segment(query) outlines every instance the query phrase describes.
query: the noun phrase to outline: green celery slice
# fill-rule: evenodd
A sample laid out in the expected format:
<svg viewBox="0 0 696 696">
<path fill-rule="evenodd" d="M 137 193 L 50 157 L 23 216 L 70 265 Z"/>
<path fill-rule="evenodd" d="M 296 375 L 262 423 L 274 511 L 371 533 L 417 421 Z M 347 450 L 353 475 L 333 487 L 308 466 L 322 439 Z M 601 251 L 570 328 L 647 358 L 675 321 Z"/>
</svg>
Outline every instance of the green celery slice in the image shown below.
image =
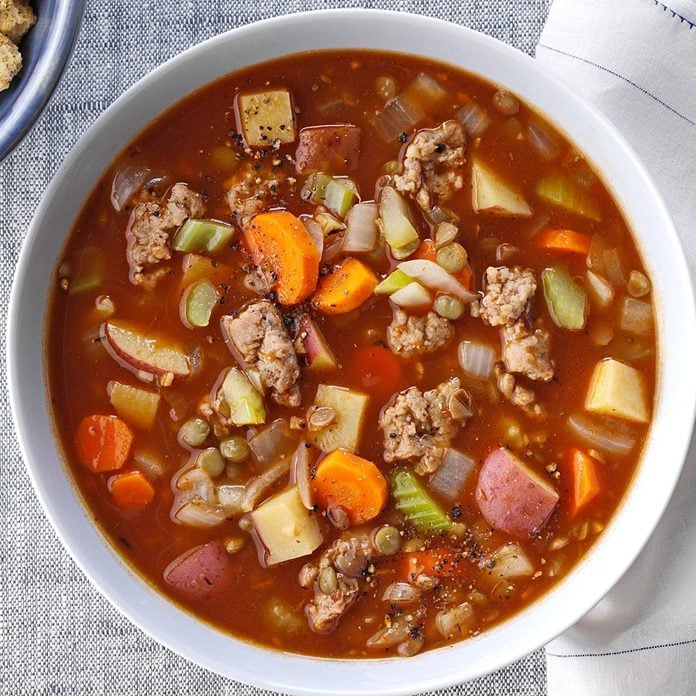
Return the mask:
<svg viewBox="0 0 696 696">
<path fill-rule="evenodd" d="M 231 368 L 226 375 L 220 388 L 222 399 L 229 409 L 230 414 L 229 419 L 237 426 L 266 423 L 266 412 L 261 394 L 257 391 L 243 371 L 238 368 Z"/>
<path fill-rule="evenodd" d="M 448 531 L 452 523 L 438 504 L 429 494 L 411 471 L 404 469 L 397 469 L 391 473 L 389 477 L 392 494 L 396 501 L 396 507 L 403 515 L 408 523 L 412 524 L 419 532 L 426 534 L 436 534 Z"/>
<path fill-rule="evenodd" d="M 415 280 L 397 268 L 376 286 L 374 290 L 374 294 L 381 295 L 390 295 L 413 282 Z"/>
<path fill-rule="evenodd" d="M 595 221 L 601 221 L 602 217 L 599 207 L 589 192 L 568 178 L 560 175 L 549 175 L 538 182 L 535 190 L 538 196 L 551 203 Z"/>
<path fill-rule="evenodd" d="M 585 290 L 573 280 L 569 273 L 565 269 L 557 268 L 547 268 L 542 273 L 544 295 L 548 309 L 552 319 L 557 326 L 571 330 L 582 330 L 585 325 L 587 306 L 587 296 Z"/>
<path fill-rule="evenodd" d="M 176 251 L 189 252 L 201 252 L 216 253 L 221 251 L 231 240 L 234 234 L 234 227 L 226 223 L 210 219 L 190 219 L 181 226 L 175 235 L 172 245 Z"/>
<path fill-rule="evenodd" d="M 75 266 L 77 270 L 74 275 L 70 280 L 68 287 L 69 294 L 77 294 L 93 290 L 99 287 L 103 280 L 106 267 L 106 255 L 103 249 L 92 246 L 88 246 L 74 253 L 69 260 L 69 266 Z"/>
<path fill-rule="evenodd" d="M 330 176 L 322 172 L 317 172 L 310 175 L 307 179 L 303 189 L 307 196 L 307 200 L 317 205 L 322 203 L 327 186 L 331 180 Z"/>
<path fill-rule="evenodd" d="M 327 183 L 322 200 L 324 205 L 331 211 L 340 217 L 344 217 L 354 202 L 355 196 L 355 191 L 341 183 L 340 180 L 332 179 Z"/>
<path fill-rule="evenodd" d="M 194 283 L 187 289 L 182 297 L 183 306 L 182 308 L 185 322 L 192 327 L 208 327 L 212 312 L 219 299 L 219 294 L 217 289 L 213 283 L 206 278 Z"/>
<path fill-rule="evenodd" d="M 398 259 L 406 258 L 418 247 L 420 240 L 418 232 L 411 221 L 409 215 L 408 206 L 401 196 L 394 188 L 386 187 L 381 190 L 379 205 L 379 223 L 385 240 L 391 249 L 393 256 Z"/>
</svg>

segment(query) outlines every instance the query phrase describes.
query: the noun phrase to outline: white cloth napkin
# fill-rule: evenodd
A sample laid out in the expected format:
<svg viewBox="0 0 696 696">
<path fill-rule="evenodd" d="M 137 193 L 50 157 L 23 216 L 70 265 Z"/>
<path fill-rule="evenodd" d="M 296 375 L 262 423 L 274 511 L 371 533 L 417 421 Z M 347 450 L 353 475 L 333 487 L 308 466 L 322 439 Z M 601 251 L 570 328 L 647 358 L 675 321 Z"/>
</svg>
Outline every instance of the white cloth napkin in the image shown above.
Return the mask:
<svg viewBox="0 0 696 696">
<path fill-rule="evenodd" d="M 653 177 L 672 214 L 687 255 L 693 280 L 696 276 L 696 0 L 555 0 L 536 51 L 537 59 L 607 115 L 637 151 Z M 584 619 L 546 647 L 549 696 L 655 696 L 656 692 L 671 696 L 696 696 L 696 444 L 694 440 L 677 492 L 653 537 L 626 576 Z"/>
</svg>

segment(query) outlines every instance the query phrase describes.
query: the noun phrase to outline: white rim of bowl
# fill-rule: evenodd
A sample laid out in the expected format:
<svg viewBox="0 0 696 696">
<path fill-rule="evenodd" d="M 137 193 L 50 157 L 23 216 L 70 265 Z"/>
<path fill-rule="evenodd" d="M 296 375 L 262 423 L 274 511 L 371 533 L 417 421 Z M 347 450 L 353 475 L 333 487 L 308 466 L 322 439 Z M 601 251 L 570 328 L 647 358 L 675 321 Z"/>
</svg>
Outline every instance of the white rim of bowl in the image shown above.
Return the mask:
<svg viewBox="0 0 696 696">
<path fill-rule="evenodd" d="M 407 24 L 416 22 L 419 29 L 454 33 L 504 60 L 524 63 L 523 73 L 547 85 L 612 136 L 614 150 L 632 167 L 641 186 L 650 197 L 673 262 L 670 273 L 680 287 L 690 288 L 690 279 L 680 242 L 655 186 L 630 146 L 602 114 L 577 96 L 557 78 L 550 76 L 532 59 L 507 45 L 467 28 L 430 17 L 379 10 L 322 10 L 272 18 L 240 27 L 207 40 L 170 59 L 131 87 L 92 125 L 69 154 L 49 186 L 36 213 L 19 259 L 8 312 L 7 359 L 11 408 L 23 456 L 35 490 L 62 543 L 95 587 L 122 613 L 144 632 L 180 655 L 222 675 L 257 686 L 295 694 L 324 694 L 379 693 L 389 696 L 417 693 L 442 688 L 487 674 L 525 656 L 576 623 L 617 582 L 635 560 L 664 512 L 682 470 L 676 465 L 649 492 L 636 490 L 635 480 L 631 494 L 619 506 L 623 510 L 636 508 L 638 498 L 652 504 L 641 517 L 642 530 L 631 538 L 633 543 L 623 547 L 621 561 L 612 558 L 610 543 L 622 522 L 615 517 L 587 556 L 571 570 L 570 574 L 528 608 L 478 637 L 398 662 L 394 658 L 349 660 L 307 657 L 262 648 L 224 634 L 196 619 L 167 600 L 125 564 L 95 524 L 77 531 L 64 518 L 33 458 L 34 443 L 22 425 L 36 404 L 17 381 L 24 327 L 21 323 L 22 298 L 32 291 L 24 280 L 30 268 L 31 253 L 41 222 L 67 171 L 73 167 L 110 114 L 165 74 L 199 53 L 254 32 L 280 30 L 309 21 L 335 23 L 348 18 L 387 21 L 390 25 L 408 29 Z M 696 376 L 672 380 L 678 399 L 679 410 L 671 416 L 675 434 L 668 439 L 678 462 L 684 462 L 696 409 Z M 601 560 L 606 563 L 602 595 L 589 591 L 579 582 L 590 557 L 595 565 Z M 217 643 L 216 634 L 229 641 L 229 654 L 245 660 L 230 667 L 229 660 L 215 659 L 195 638 L 198 633 Z M 105 573 L 83 545 L 84 535 L 106 547 L 120 567 L 112 567 L 113 576 Z M 696 313 L 692 292 L 680 307 L 681 315 L 692 319 L 681 327 L 680 342 L 696 345 Z M 517 632 L 525 620 L 525 641 L 497 638 L 514 626 Z M 452 664 L 453 652 L 465 650 L 475 658 L 472 664 Z M 575 599 L 572 611 L 560 599 L 560 590 Z M 127 591 L 117 582 L 128 574 L 134 581 Z M 185 635 L 172 635 L 166 630 L 185 625 Z M 143 604 L 150 604 L 157 616 L 139 610 Z M 75 497 L 87 519 L 80 493 L 74 489 Z M 665 336 L 664 320 L 660 316 L 659 338 Z M 67 468 L 59 454 L 55 459 L 67 474 Z M 323 676 L 318 681 L 312 674 L 318 667 Z M 651 429 L 648 445 L 658 439 Z M 413 55 L 427 55 L 427 51 L 414 49 Z M 354 679 L 358 676 L 366 689 L 358 686 Z M 655 413 L 663 407 L 657 399 Z M 105 560 L 103 548 L 96 551 Z M 572 585 L 572 594 L 563 589 Z"/>
</svg>

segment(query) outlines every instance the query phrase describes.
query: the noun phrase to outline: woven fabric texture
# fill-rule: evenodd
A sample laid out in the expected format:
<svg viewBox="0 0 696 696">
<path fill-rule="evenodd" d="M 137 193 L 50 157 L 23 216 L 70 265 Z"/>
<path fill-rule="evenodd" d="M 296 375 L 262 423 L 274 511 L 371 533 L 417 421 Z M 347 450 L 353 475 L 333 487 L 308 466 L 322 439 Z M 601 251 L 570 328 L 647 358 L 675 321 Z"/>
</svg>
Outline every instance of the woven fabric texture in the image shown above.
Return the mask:
<svg viewBox="0 0 696 696">
<path fill-rule="evenodd" d="M 0 695 L 125 696 L 187 694 L 258 696 L 271 693 L 229 681 L 189 663 L 156 643 L 122 617 L 90 584 L 59 543 L 34 494 L 21 458 L 9 414 L 5 360 L 0 365 L 0 668 Z M 462 0 L 455 2 L 416 0 L 364 0 L 337 2 L 326 0 L 183 0 L 159 3 L 153 0 L 90 0 L 74 57 L 50 105 L 26 140 L 0 167 L 0 347 L 4 357 L 6 314 L 12 278 L 22 240 L 44 189 L 68 151 L 94 119 L 121 93 L 159 64 L 192 45 L 228 29 L 276 15 L 330 7 L 366 7 L 406 11 L 435 16 L 469 26 L 532 53 L 542 28 L 551 0 Z M 452 696 L 542 696 L 546 695 L 544 654 L 538 651 L 528 658 L 480 680 L 440 692 Z"/>
</svg>

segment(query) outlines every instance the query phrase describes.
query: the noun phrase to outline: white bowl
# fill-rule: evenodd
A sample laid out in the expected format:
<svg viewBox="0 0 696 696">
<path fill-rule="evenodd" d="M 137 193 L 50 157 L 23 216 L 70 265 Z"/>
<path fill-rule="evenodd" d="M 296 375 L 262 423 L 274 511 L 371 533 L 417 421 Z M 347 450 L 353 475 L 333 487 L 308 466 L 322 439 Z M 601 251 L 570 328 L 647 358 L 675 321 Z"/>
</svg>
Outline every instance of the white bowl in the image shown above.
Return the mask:
<svg viewBox="0 0 696 696">
<path fill-rule="evenodd" d="M 33 483 L 46 511 L 67 549 L 89 578 L 113 604 L 143 630 L 174 651 L 203 666 L 237 680 L 272 689 L 299 694 L 414 693 L 452 685 L 496 670 L 538 648 L 577 621 L 612 587 L 637 556 L 661 516 L 679 476 L 694 418 L 696 379 L 691 363 L 696 339 L 694 301 L 684 257 L 666 209 L 639 160 L 607 120 L 527 56 L 499 42 L 459 26 L 415 15 L 364 10 L 348 10 L 298 14 L 261 22 L 212 38 L 171 60 L 133 86 L 97 120 L 72 151 L 48 188 L 30 229 L 17 269 L 9 313 L 8 354 L 10 397 L 21 445 Z M 265 649 L 231 638 L 176 607 L 130 570 L 92 522 L 61 458 L 53 435 L 43 352 L 47 299 L 54 284 L 54 266 L 72 224 L 89 191 L 115 155 L 154 117 L 196 88 L 238 68 L 298 51 L 349 47 L 404 51 L 454 64 L 510 88 L 557 123 L 599 169 L 630 221 L 653 280 L 660 342 L 659 376 L 653 423 L 643 459 L 629 494 L 594 548 L 551 592 L 511 619 L 476 638 L 407 659 L 342 660 L 309 658 Z"/>
</svg>

